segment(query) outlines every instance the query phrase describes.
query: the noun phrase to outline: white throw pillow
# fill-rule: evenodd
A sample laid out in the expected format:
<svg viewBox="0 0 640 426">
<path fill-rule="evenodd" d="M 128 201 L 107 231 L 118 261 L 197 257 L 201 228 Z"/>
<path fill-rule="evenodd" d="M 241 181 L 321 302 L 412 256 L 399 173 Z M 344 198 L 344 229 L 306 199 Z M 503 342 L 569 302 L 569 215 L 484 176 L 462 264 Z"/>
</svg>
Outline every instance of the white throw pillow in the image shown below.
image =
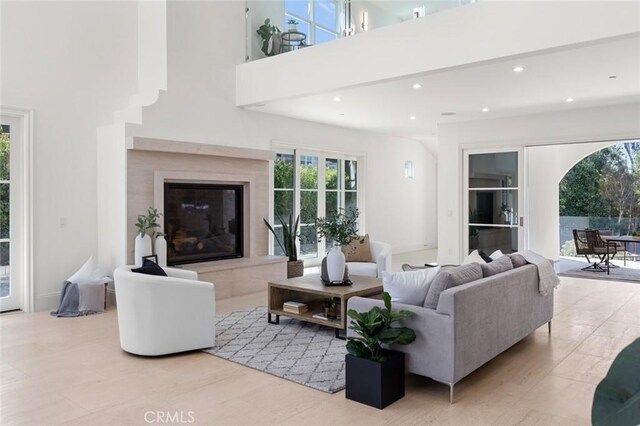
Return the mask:
<svg viewBox="0 0 640 426">
<path fill-rule="evenodd" d="M 501 253 L 501 250 L 495 250 L 490 256 L 492 260 L 496 260 L 504 255 L 502 251 Z"/>
<path fill-rule="evenodd" d="M 434 278 L 439 271 L 440 266 L 412 271 L 400 272 L 392 272 L 382 271 L 383 290 L 390 294 L 392 302 L 402 303 L 419 306 L 423 306 L 426 295 Z"/>
<path fill-rule="evenodd" d="M 78 284 L 83 284 L 92 283 L 106 276 L 104 274 L 98 267 L 92 255 L 77 272 L 67 279 L 67 281 Z"/>
<path fill-rule="evenodd" d="M 478 251 L 479 250 L 474 250 L 463 260 L 462 265 L 473 263 L 485 264 L 486 262 L 480 255 Z"/>
</svg>

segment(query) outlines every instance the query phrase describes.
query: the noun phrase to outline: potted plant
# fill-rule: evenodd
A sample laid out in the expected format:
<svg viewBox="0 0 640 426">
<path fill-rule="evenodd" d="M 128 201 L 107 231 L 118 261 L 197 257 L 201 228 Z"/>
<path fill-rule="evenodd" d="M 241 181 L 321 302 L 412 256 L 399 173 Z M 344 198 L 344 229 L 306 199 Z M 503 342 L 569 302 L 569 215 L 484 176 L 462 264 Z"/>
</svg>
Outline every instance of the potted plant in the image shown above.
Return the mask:
<svg viewBox="0 0 640 426">
<path fill-rule="evenodd" d="M 288 25 L 288 30 L 291 32 L 297 32 L 297 24 L 300 23 L 296 20 L 294 19 L 290 19 L 287 21 Z"/>
<path fill-rule="evenodd" d="M 357 221 L 359 214 L 358 209 L 350 209 L 347 211 L 341 208 L 335 213 L 329 217 L 317 218 L 314 225 L 320 239 L 324 238 L 333 242 L 333 246 L 328 253 L 326 257 L 326 261 L 328 278 L 330 282 L 339 282 L 343 280 L 345 272 L 345 257 L 340 247 L 348 245 L 353 240 L 359 236 L 357 235 L 358 229 Z"/>
<path fill-rule="evenodd" d="M 152 239 L 148 232 L 150 229 L 153 233 L 155 228 L 159 227 L 157 221 L 161 215 L 156 208 L 149 207 L 146 215 L 142 214 L 138 216 L 135 224 L 137 231 L 134 248 L 134 261 L 135 265 L 141 266 L 143 257 L 148 256 L 152 254 Z"/>
<path fill-rule="evenodd" d="M 324 303 L 323 307 L 323 311 L 326 318 L 329 319 L 337 319 L 337 308 L 336 301 L 332 298 L 328 298 Z"/>
<path fill-rule="evenodd" d="M 261 38 L 262 42 L 261 51 L 267 56 L 272 56 L 275 54 L 272 49 L 271 37 L 275 34 L 280 33 L 280 30 L 277 26 L 271 25 L 269 17 L 264 22 L 264 24 L 260 26 L 256 32 Z"/>
<path fill-rule="evenodd" d="M 278 245 L 289 259 L 287 263 L 287 277 L 290 278 L 302 276 L 304 272 L 304 266 L 303 261 L 297 259 L 298 257 L 296 241 L 299 235 L 299 216 L 293 222 L 293 216 L 289 214 L 289 221 L 285 221 L 283 217 L 278 215 L 277 218 L 281 225 L 283 231 L 282 242 L 274 228 L 270 225 L 266 219 L 263 219 L 266 225 L 273 235 L 275 240 Z"/>
<path fill-rule="evenodd" d="M 391 298 L 388 292 L 383 292 L 384 309 L 376 306 L 367 312 L 360 313 L 350 308 L 347 314 L 351 319 L 350 328 L 357 333 L 359 337 L 348 337 L 346 361 L 346 398 L 374 407 L 381 409 L 396 401 L 404 396 L 404 353 L 383 349 L 382 345 L 406 345 L 414 341 L 416 337 L 415 333 L 412 329 L 405 327 L 393 327 L 392 323 L 413 316 L 412 312 L 403 310 L 396 312 L 391 311 Z"/>
</svg>

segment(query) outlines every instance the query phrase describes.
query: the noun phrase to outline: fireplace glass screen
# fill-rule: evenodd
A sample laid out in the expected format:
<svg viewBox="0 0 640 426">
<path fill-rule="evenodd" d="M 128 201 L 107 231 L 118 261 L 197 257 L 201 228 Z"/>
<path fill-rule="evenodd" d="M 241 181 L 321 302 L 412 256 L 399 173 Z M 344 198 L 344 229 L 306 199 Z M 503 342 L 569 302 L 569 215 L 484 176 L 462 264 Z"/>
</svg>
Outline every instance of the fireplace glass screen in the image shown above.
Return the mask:
<svg viewBox="0 0 640 426">
<path fill-rule="evenodd" d="M 167 243 L 167 263 L 173 265 L 241 257 L 243 253 L 242 220 L 243 185 L 192 184 L 180 183 L 164 183 L 164 227 Z"/>
</svg>

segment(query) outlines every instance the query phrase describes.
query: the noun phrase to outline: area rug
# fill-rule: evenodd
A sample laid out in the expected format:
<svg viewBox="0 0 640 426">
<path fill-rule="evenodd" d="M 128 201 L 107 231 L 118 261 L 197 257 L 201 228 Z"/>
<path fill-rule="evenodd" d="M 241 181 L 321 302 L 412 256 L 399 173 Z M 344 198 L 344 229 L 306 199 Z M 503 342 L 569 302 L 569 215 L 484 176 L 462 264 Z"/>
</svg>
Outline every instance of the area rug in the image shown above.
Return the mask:
<svg viewBox="0 0 640 426">
<path fill-rule="evenodd" d="M 640 284 L 640 270 L 636 269 L 620 267 L 616 268 L 611 268 L 608 276 L 606 272 L 594 272 L 581 270 L 582 266 L 575 269 L 568 270 L 560 273 L 557 275 L 562 276 L 600 280 L 630 282 Z"/>
<path fill-rule="evenodd" d="M 252 310 L 238 311 L 216 316 L 216 347 L 205 349 L 204 352 L 286 379 L 328 393 L 335 393 L 345 388 L 345 367 L 344 363 L 346 351 L 344 340 L 335 339 L 335 329 L 282 317 L 279 325 L 267 323 L 267 312 L 265 307 L 259 307 Z"/>
</svg>

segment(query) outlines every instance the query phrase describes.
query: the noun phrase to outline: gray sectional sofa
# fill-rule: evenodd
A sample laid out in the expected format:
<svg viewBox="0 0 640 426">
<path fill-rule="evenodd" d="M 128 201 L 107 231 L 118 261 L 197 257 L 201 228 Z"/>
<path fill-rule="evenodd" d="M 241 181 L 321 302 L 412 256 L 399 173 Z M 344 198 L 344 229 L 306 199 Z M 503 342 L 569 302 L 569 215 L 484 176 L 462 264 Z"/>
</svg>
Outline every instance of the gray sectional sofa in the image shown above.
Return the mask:
<svg viewBox="0 0 640 426">
<path fill-rule="evenodd" d="M 415 330 L 418 338 L 409 345 L 392 348 L 404 352 L 407 371 L 450 385 L 450 402 L 453 402 L 453 388 L 457 382 L 546 323 L 550 325 L 553 314 L 553 293 L 542 297 L 539 292 L 538 268 L 534 265 L 529 264 L 501 273 L 444 290 L 440 295 L 436 309 L 397 303 L 393 305 L 393 310 L 408 310 L 414 312 L 414 316 L 404 321 L 405 325 Z M 382 300 L 357 297 L 348 300 L 348 308 L 366 312 L 374 306 L 382 306 Z M 354 336 L 354 332 L 348 328 L 347 336 Z"/>
</svg>

